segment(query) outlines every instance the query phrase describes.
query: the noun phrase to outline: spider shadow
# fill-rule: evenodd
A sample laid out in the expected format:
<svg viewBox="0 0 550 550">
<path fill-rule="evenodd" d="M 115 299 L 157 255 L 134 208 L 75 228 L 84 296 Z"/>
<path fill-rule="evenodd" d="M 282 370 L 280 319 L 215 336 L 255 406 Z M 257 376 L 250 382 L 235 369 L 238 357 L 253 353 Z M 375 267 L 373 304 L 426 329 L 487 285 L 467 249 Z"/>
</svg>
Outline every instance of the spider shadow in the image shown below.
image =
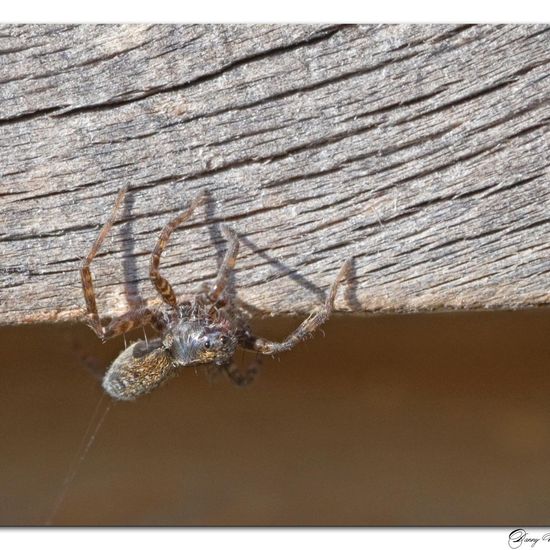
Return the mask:
<svg viewBox="0 0 550 550">
<path fill-rule="evenodd" d="M 248 248 L 273 267 L 284 277 L 286 276 L 303 288 L 316 296 L 321 303 L 325 301 L 327 290 L 314 284 L 294 269 L 271 256 L 247 237 L 237 233 L 240 243 Z M 212 244 L 216 250 L 217 268 L 221 265 L 225 252 L 225 240 L 220 229 L 220 225 L 216 216 L 216 204 L 211 192 L 206 189 L 205 219 Z M 347 275 L 346 286 L 344 294 L 344 299 L 349 308 L 354 311 L 360 310 L 360 303 L 357 297 L 357 281 L 355 265 L 355 260 L 353 257 Z M 237 298 L 236 291 L 235 272 L 231 270 L 226 289 L 227 295 L 233 301 L 254 316 L 259 317 L 264 317 L 266 312 L 259 309 Z"/>
<path fill-rule="evenodd" d="M 284 264 L 278 260 L 274 259 L 270 255 L 263 251 L 247 237 L 243 236 L 239 236 L 240 241 L 255 253 L 276 269 L 281 272 L 282 276 L 287 276 L 303 288 L 316 295 L 320 303 L 324 303 L 328 292 L 328 288 L 322 288 L 314 284 L 306 278 Z M 345 278 L 342 282 L 344 287 L 343 298 L 348 308 L 352 311 L 361 311 L 361 305 L 357 297 L 357 277 L 355 264 L 356 260 L 352 256 Z M 247 308 L 253 306 L 246 304 Z"/>
<path fill-rule="evenodd" d="M 129 310 L 133 310 L 145 305 L 145 301 L 141 296 L 139 292 L 137 258 L 135 254 L 135 240 L 131 224 L 132 214 L 135 198 L 130 187 L 125 197 L 121 219 L 123 222 L 120 231 L 121 238 L 125 246 L 123 250 L 122 266 L 124 277 L 124 291 Z"/>
<path fill-rule="evenodd" d="M 216 255 L 217 271 L 221 267 L 227 246 L 227 241 L 220 230 L 221 224 L 215 223 L 216 217 L 216 202 L 211 192 L 207 188 L 204 192 L 206 198 L 205 203 L 205 218 L 211 242 L 216 251 Z M 228 277 L 225 292 L 229 299 L 233 301 L 236 297 L 236 282 L 234 270 L 231 270 Z"/>
<path fill-rule="evenodd" d="M 273 266 L 282 273 L 282 276 L 288 276 L 294 281 L 307 290 L 314 293 L 320 300 L 324 300 L 325 292 L 292 269 L 281 262 L 273 258 L 263 251 L 247 237 L 240 235 L 235 229 L 240 243 L 246 246 L 265 260 L 268 264 Z M 216 258 L 218 270 L 222 263 L 225 252 L 226 244 L 220 228 L 221 224 L 217 223 L 215 200 L 209 190 L 206 190 L 205 219 L 210 236 L 211 241 L 216 250 Z M 241 306 L 251 314 L 255 316 L 265 316 L 265 312 L 237 298 L 235 272 L 233 269 L 230 273 L 226 288 L 226 293 L 230 300 Z"/>
<path fill-rule="evenodd" d="M 130 187 L 124 201 L 121 219 L 120 235 L 124 245 L 122 263 L 124 278 L 124 291 L 129 310 L 136 309 L 145 305 L 145 300 L 140 296 L 137 260 L 135 252 L 135 240 L 131 222 L 135 198 Z M 315 295 L 321 303 L 325 300 L 327 289 L 320 288 L 295 270 L 269 255 L 246 236 L 241 235 L 237 232 L 239 241 L 281 273 L 282 277 L 287 277 L 309 292 Z M 222 264 L 227 246 L 227 241 L 223 235 L 216 214 L 216 202 L 210 190 L 206 189 L 204 193 L 206 197 L 205 204 L 205 218 L 211 242 L 216 251 L 217 270 Z M 361 304 L 357 297 L 357 277 L 355 261 L 352 257 L 345 281 L 344 300 L 349 308 L 353 311 L 361 311 Z M 237 299 L 235 270 L 231 270 L 229 274 L 225 292 L 230 300 L 235 301 L 249 311 L 252 315 L 265 316 L 265 312 L 241 300 Z"/>
<path fill-rule="evenodd" d="M 349 309 L 353 312 L 358 312 L 362 311 L 362 305 L 357 296 L 358 280 L 355 257 L 351 257 L 351 261 L 347 272 L 344 289 L 344 301 Z"/>
<path fill-rule="evenodd" d="M 318 286 L 314 284 L 294 269 L 289 267 L 279 260 L 272 257 L 253 242 L 248 237 L 239 235 L 239 240 L 257 255 L 266 261 L 271 266 L 281 273 L 281 277 L 287 277 L 309 292 L 315 295 L 321 302 L 325 300 L 326 291 Z"/>
</svg>

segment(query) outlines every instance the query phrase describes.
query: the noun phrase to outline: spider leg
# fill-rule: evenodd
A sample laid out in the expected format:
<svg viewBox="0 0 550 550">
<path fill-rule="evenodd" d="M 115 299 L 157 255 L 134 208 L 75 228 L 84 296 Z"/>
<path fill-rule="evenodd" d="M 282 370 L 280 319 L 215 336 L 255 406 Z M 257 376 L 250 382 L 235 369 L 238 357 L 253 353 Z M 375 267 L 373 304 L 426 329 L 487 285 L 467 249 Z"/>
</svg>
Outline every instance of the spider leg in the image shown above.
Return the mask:
<svg viewBox="0 0 550 550">
<path fill-rule="evenodd" d="M 83 261 L 80 270 L 81 278 L 88 316 L 88 324 L 99 338 L 103 341 L 117 335 L 122 334 L 136 327 L 152 324 L 158 330 L 162 330 L 165 322 L 161 313 L 155 310 L 144 307 L 128 312 L 112 320 L 107 326 L 103 327 L 98 313 L 97 306 L 90 268 L 91 263 L 97 254 L 116 218 L 117 213 L 127 191 L 127 186 L 119 191 L 114 206 L 108 219 L 100 231 L 88 255 Z"/>
<path fill-rule="evenodd" d="M 118 335 L 126 333 L 135 328 L 143 327 L 150 324 L 159 332 L 165 328 L 166 322 L 161 312 L 157 310 L 145 307 L 143 307 L 130 311 L 112 320 L 107 326 L 102 329 L 103 333 L 101 337 L 104 340 L 111 338 Z"/>
<path fill-rule="evenodd" d="M 344 262 L 331 286 L 323 307 L 317 312 L 311 315 L 298 326 L 286 339 L 281 342 L 273 342 L 260 337 L 256 337 L 249 333 L 245 335 L 240 343 L 243 347 L 254 350 L 260 353 L 270 355 L 292 349 L 295 345 L 309 336 L 325 322 L 326 322 L 333 310 L 334 302 L 338 287 L 347 275 L 352 261 L 348 259 Z"/>
<path fill-rule="evenodd" d="M 80 269 L 81 281 L 88 314 L 88 324 L 94 331 L 98 337 L 103 338 L 103 330 L 98 313 L 91 273 L 90 269 L 90 265 L 97 253 L 115 220 L 117 212 L 123 200 L 128 187 L 123 187 L 119 192 L 116 199 L 115 204 L 108 219 L 103 226 L 94 243 L 89 253 L 82 263 Z"/>
<path fill-rule="evenodd" d="M 234 230 L 226 226 L 222 226 L 221 228 L 223 235 L 228 241 L 228 247 L 212 288 L 208 294 L 208 298 L 210 302 L 215 303 L 219 300 L 227 284 L 231 272 L 235 265 L 239 249 L 239 243 L 238 238 Z"/>
<path fill-rule="evenodd" d="M 163 229 L 159 237 L 156 245 L 151 255 L 150 266 L 150 279 L 164 302 L 174 308 L 177 308 L 177 300 L 174 292 L 170 284 L 159 272 L 160 258 L 162 253 L 165 248 L 171 234 L 178 226 L 189 218 L 195 209 L 205 201 L 206 195 L 202 194 L 193 200 L 189 208 L 181 214 L 170 221 Z"/>
</svg>

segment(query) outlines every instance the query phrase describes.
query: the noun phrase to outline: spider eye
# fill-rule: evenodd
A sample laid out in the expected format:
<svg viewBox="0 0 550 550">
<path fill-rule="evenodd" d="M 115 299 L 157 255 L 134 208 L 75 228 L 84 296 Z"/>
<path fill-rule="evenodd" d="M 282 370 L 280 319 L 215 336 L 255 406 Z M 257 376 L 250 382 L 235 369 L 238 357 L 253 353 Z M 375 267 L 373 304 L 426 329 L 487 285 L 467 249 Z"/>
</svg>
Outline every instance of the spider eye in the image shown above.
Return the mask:
<svg viewBox="0 0 550 550">
<path fill-rule="evenodd" d="M 205 349 L 210 349 L 211 345 L 210 341 L 208 340 L 209 339 L 205 340 L 204 344 L 203 344 Z"/>
<path fill-rule="evenodd" d="M 220 339 L 222 343 L 223 344 L 227 343 L 228 339 L 228 337 L 224 335 L 220 337 Z"/>
</svg>

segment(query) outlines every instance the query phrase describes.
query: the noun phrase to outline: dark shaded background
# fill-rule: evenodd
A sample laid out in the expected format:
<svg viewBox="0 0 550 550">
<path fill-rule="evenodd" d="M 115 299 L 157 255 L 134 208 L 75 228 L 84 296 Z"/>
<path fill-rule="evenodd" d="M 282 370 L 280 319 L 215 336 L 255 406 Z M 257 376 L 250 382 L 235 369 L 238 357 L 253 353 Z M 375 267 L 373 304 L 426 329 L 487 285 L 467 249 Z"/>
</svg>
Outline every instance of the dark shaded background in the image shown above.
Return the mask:
<svg viewBox="0 0 550 550">
<path fill-rule="evenodd" d="M 54 524 L 203 525 L 408 525 L 547 524 L 550 511 L 550 310 L 335 318 L 326 325 L 325 332 L 276 360 L 265 359 L 258 381 L 246 389 L 234 388 L 223 376 L 211 382 L 202 372 L 187 371 L 148 397 L 133 403 L 116 403 L 110 409 L 87 456 L 83 460 L 54 519 Z M 0 524 L 44 524 L 50 515 L 101 393 L 99 383 L 79 357 L 88 353 L 104 368 L 123 346 L 122 338 L 102 346 L 86 326 L 3 327 L 0 331 L 0 430 L 3 448 L 0 459 Z M 270 319 L 255 324 L 261 334 L 282 337 L 298 323 L 298 319 Z"/>
</svg>

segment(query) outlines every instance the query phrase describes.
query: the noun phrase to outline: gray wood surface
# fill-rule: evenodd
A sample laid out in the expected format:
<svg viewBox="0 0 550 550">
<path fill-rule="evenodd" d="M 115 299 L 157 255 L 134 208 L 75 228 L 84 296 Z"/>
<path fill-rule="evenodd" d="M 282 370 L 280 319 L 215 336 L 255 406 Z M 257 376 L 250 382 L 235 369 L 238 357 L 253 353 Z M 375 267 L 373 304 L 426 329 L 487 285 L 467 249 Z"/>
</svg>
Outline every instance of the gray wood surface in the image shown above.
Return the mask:
<svg viewBox="0 0 550 550">
<path fill-rule="evenodd" d="M 225 247 L 219 225 L 226 222 L 240 234 L 242 246 L 235 281 L 240 299 L 263 313 L 303 313 L 319 305 L 344 258 L 355 258 L 351 284 L 338 296 L 338 309 L 356 311 L 415 311 L 447 308 L 520 307 L 550 303 L 550 199 L 549 172 L 550 26 L 397 25 L 393 26 L 207 25 L 2 25 L 0 33 L 0 324 L 81 318 L 83 307 L 78 268 L 123 184 L 131 185 L 120 219 L 93 267 L 100 310 L 106 315 L 121 313 L 138 300 L 157 300 L 147 277 L 148 255 L 162 226 L 204 188 L 211 200 L 173 238 L 164 256 L 163 271 L 181 296 L 188 297 L 214 275 Z"/>
</svg>

